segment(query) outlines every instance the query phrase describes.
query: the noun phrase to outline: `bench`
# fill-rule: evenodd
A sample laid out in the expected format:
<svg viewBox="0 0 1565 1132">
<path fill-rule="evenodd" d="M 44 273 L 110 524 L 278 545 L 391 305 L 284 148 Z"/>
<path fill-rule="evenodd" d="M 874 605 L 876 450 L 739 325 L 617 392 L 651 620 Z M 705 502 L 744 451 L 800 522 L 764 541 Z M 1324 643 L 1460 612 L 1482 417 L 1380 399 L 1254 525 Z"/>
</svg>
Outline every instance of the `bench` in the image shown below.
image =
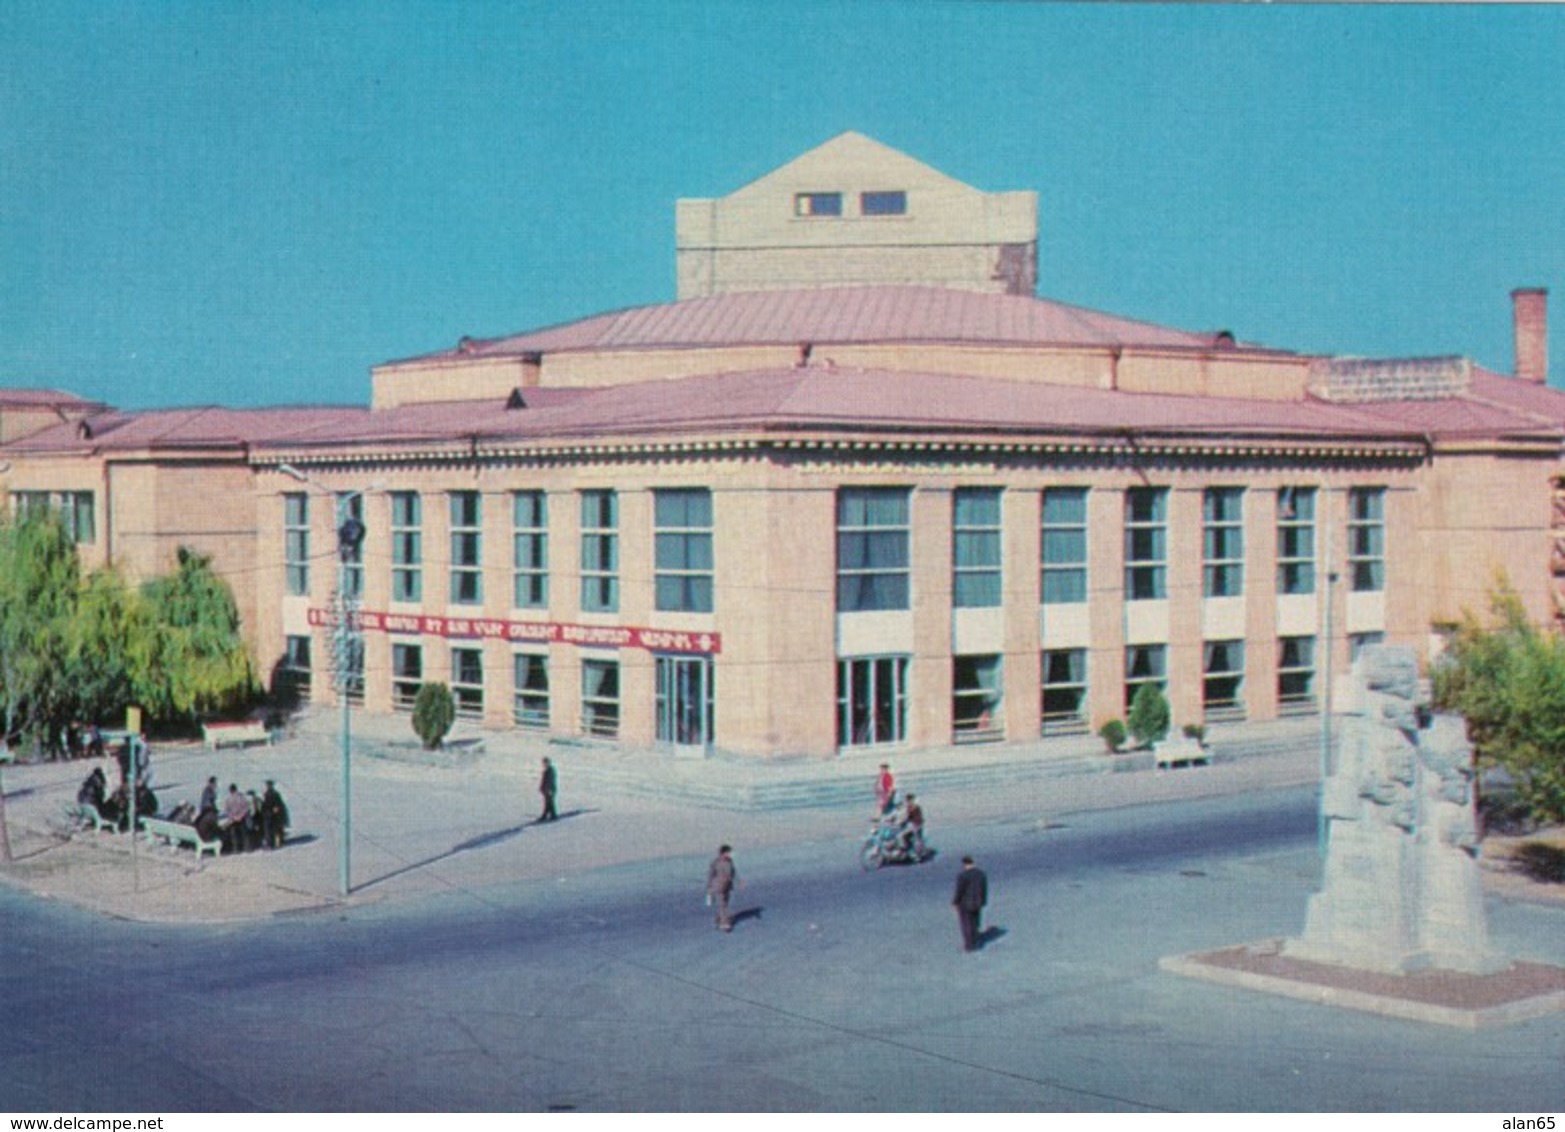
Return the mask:
<svg viewBox="0 0 1565 1132">
<path fill-rule="evenodd" d="M 244 746 L 253 743 L 271 744 L 273 740 L 272 732 L 262 722 L 256 721 L 227 723 L 207 723 L 202 725 L 203 739 L 207 746 L 215 750 L 225 745 Z"/>
<path fill-rule="evenodd" d="M 84 829 L 90 825 L 98 832 L 118 832 L 118 825 L 114 819 L 104 817 L 92 806 L 78 803 L 66 807 L 66 815 L 68 819 L 76 823 Z"/>
<path fill-rule="evenodd" d="M 222 843 L 220 839 L 203 840 L 195 827 L 156 818 L 143 818 L 140 823 L 148 842 L 154 844 L 161 840 L 175 850 L 186 843 L 195 850 L 198 860 L 205 853 L 210 853 L 215 857 L 220 854 Z"/>
<path fill-rule="evenodd" d="M 1210 749 L 1198 741 L 1188 738 L 1169 739 L 1156 743 L 1153 748 L 1153 760 L 1155 769 L 1165 769 L 1183 766 L 1206 765 L 1210 763 L 1211 753 Z"/>
</svg>

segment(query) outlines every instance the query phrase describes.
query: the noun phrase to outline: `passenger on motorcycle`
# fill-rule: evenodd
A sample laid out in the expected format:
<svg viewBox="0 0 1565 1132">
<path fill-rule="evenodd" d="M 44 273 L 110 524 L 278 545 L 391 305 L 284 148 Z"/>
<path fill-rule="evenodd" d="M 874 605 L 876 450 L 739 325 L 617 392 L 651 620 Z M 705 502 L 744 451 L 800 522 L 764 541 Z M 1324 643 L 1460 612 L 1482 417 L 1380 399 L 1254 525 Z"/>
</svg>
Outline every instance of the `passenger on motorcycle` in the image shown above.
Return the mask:
<svg viewBox="0 0 1565 1132">
<path fill-rule="evenodd" d="M 924 852 L 923 832 L 924 816 L 921 806 L 917 803 L 915 795 L 910 792 L 896 810 L 894 819 L 898 824 L 898 836 L 901 847 L 916 859 L 921 858 Z"/>
</svg>

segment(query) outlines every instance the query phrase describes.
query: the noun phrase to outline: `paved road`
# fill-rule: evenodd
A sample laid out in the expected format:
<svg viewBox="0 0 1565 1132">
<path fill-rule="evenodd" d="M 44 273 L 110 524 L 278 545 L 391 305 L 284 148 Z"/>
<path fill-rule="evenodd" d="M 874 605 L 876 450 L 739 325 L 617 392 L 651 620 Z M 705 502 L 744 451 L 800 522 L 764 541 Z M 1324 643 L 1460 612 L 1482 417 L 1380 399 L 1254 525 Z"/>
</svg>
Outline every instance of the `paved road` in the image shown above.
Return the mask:
<svg viewBox="0 0 1565 1132">
<path fill-rule="evenodd" d="M 1548 1110 L 1565 1109 L 1565 1014 L 1481 1036 L 1192 983 L 1157 971 L 1160 956 L 1298 931 L 1314 876 L 1314 792 L 1295 790 L 934 831 L 944 855 L 926 866 L 859 873 L 850 841 L 812 840 L 738 853 L 746 914 L 731 937 L 715 933 L 699 897 L 704 857 L 616 865 L 581 875 L 454 888 L 425 899 L 282 917 L 245 927 L 129 925 L 0 892 L 0 928 L 8 950 L 0 977 L 0 1111 L 657 1109 L 661 1110 Z M 962 955 L 947 898 L 960 851 L 974 850 L 993 875 L 995 938 L 979 956 Z M 1565 917 L 1557 908 L 1493 901 L 1496 941 L 1521 957 L 1565 962 Z"/>
</svg>

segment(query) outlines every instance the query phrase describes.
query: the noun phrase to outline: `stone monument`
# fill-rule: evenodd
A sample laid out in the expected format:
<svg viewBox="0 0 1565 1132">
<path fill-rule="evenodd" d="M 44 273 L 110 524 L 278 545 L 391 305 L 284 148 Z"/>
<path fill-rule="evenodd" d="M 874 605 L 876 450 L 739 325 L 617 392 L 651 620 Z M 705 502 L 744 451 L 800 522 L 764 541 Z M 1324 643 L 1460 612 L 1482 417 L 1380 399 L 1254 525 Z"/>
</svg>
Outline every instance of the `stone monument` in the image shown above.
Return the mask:
<svg viewBox="0 0 1565 1132">
<path fill-rule="evenodd" d="M 1417 660 L 1410 649 L 1375 647 L 1364 650 L 1353 669 L 1350 692 L 1337 707 L 1344 717 L 1336 763 L 1326 780 L 1322 799 L 1327 837 L 1322 889 L 1310 899 L 1303 935 L 1283 943 L 1283 955 L 1400 975 L 1430 968 L 1489 975 L 1511 966 L 1505 957 L 1491 948 L 1476 856 L 1477 833 L 1471 752 L 1462 718 L 1437 715 L 1425 723 L 1418 701 Z"/>
</svg>

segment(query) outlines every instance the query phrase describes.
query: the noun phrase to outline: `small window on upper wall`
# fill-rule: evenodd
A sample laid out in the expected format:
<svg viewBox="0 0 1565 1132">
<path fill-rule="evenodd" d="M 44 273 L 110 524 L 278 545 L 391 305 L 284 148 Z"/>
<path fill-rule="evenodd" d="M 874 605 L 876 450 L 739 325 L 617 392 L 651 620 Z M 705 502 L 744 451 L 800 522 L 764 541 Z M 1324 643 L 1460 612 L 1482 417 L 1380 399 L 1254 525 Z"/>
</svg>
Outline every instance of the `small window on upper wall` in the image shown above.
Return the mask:
<svg viewBox="0 0 1565 1132">
<path fill-rule="evenodd" d="M 860 203 L 861 216 L 882 216 L 905 215 L 907 211 L 907 202 L 906 193 L 903 189 L 861 192 Z"/>
<path fill-rule="evenodd" d="M 807 192 L 795 194 L 795 215 L 802 217 L 840 217 L 842 213 L 842 194 L 838 192 Z"/>
</svg>

